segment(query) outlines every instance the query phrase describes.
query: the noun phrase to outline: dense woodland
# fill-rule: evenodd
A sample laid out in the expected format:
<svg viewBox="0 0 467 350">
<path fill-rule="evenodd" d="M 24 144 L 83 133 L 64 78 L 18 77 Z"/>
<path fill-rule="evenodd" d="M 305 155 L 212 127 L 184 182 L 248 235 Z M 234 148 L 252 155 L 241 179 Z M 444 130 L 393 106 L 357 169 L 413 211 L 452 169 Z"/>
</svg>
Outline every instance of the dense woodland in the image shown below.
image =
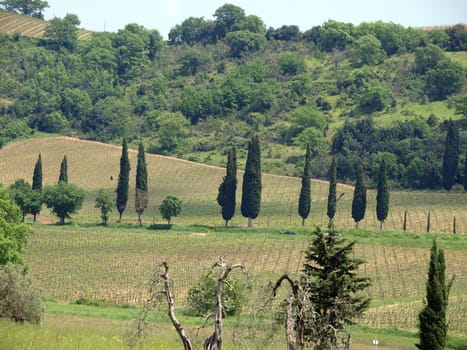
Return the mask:
<svg viewBox="0 0 467 350">
<path fill-rule="evenodd" d="M 64 134 L 119 144 L 125 135 L 133 146 L 142 140 L 149 152 L 173 155 L 196 161 L 223 165 L 231 146 L 237 146 L 240 161 L 245 160 L 248 139 L 258 134 L 263 150 L 264 171 L 290 175 L 302 175 L 306 145 L 311 147 L 311 175 L 327 179 L 332 158 L 336 159 L 338 180 L 353 183 L 361 160 L 369 184 L 375 185 L 380 161 L 385 159 L 392 186 L 420 189 L 437 189 L 443 186 L 442 170 L 449 119 L 453 118 L 458 140 L 456 181 L 463 184 L 467 143 L 467 94 L 466 73 L 467 29 L 462 23 L 445 28 L 415 29 L 392 23 L 375 22 L 356 25 L 331 20 L 302 32 L 296 25 L 268 29 L 260 17 L 246 13 L 242 8 L 227 3 L 216 10 L 212 19 L 189 17 L 173 28 L 165 41 L 158 31 L 130 23 L 116 33 L 96 32 L 88 40 L 77 40 L 79 18 L 73 14 L 51 20 L 44 36 L 40 39 L 0 32 L 0 144 L 39 132 Z"/>
</svg>

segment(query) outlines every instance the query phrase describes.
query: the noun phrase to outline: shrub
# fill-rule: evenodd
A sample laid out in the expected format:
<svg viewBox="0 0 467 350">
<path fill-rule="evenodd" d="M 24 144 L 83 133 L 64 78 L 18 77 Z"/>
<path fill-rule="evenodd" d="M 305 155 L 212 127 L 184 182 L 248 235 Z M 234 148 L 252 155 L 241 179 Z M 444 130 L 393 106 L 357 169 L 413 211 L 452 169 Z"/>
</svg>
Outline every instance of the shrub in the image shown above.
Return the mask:
<svg viewBox="0 0 467 350">
<path fill-rule="evenodd" d="M 206 316 L 215 312 L 217 281 L 212 275 L 204 275 L 195 286 L 191 288 L 188 293 L 189 314 L 195 316 Z M 228 277 L 224 286 L 222 298 L 224 312 L 226 316 L 232 316 L 240 313 L 245 299 L 243 292 L 243 287 L 239 280 Z"/>
<path fill-rule="evenodd" d="M 37 324 L 41 323 L 42 308 L 39 294 L 32 284 L 30 276 L 24 272 L 24 268 L 18 265 L 10 265 L 0 266 L 0 317 L 11 319 L 19 323 L 23 323 L 25 321 Z"/>
</svg>

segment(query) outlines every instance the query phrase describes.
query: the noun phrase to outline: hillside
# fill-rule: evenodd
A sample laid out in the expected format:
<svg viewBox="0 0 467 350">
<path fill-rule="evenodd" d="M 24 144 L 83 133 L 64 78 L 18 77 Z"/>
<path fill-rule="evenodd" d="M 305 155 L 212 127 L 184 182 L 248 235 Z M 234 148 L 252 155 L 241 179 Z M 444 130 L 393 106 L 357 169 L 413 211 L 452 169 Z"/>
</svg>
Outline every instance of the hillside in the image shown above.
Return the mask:
<svg viewBox="0 0 467 350">
<path fill-rule="evenodd" d="M 61 159 L 67 154 L 69 181 L 85 189 L 87 194 L 83 209 L 73 216 L 73 221 L 98 223 L 100 219 L 98 210 L 94 208 L 96 193 L 101 187 L 113 195 L 116 190 L 121 149 L 111 145 L 65 137 L 34 138 L 11 143 L 0 149 L 0 183 L 7 187 L 20 177 L 31 183 L 34 165 L 40 152 L 42 156 L 44 185 L 54 185 L 58 180 Z M 149 181 L 149 205 L 143 216 L 143 220 L 146 224 L 163 223 L 157 208 L 167 195 L 177 195 L 183 202 L 183 210 L 181 216 L 175 219 L 175 223 L 221 226 L 223 222 L 216 200 L 218 188 L 226 169 L 159 155 L 147 154 Z M 440 193 L 392 191 L 389 215 L 385 225 L 387 230 L 401 230 L 404 213 L 407 209 L 407 231 L 424 232 L 426 228 L 427 213 L 431 211 L 431 232 L 452 232 L 455 216 L 457 233 L 467 234 L 467 196 L 462 193 Z M 297 212 L 300 178 L 263 174 L 263 186 L 261 212 L 255 222 L 255 226 L 299 226 L 302 222 Z M 328 183 L 315 179 L 312 184 L 312 205 L 308 224 L 326 226 L 328 221 L 326 216 Z M 339 184 L 336 192 L 344 194 L 338 203 L 335 222 L 338 227 L 354 228 L 354 224 L 350 211 L 353 190 L 351 186 Z M 128 209 L 123 216 L 126 222 L 136 222 L 136 214 L 134 210 L 134 181 L 136 165 L 136 149 L 131 149 L 130 154 L 131 167 Z M 375 191 L 369 191 L 367 213 L 359 227 L 365 229 L 374 229 L 379 228 L 375 213 Z M 239 166 L 237 202 L 237 210 L 231 224 L 235 226 L 246 226 L 246 220 L 240 214 L 241 184 L 243 167 Z M 57 221 L 45 207 L 38 219 L 46 224 Z M 115 222 L 118 218 L 118 214 L 114 209 L 109 222 Z"/>
<path fill-rule="evenodd" d="M 363 161 L 369 186 L 375 186 L 378 165 L 383 157 L 388 164 L 390 181 L 395 188 L 438 190 L 442 188 L 442 161 L 448 120 L 454 120 L 459 132 L 458 174 L 454 188 L 461 188 L 465 177 L 463 172 L 467 147 L 465 110 L 467 91 L 467 29 L 462 24 L 441 28 L 424 29 L 408 28 L 392 23 L 375 22 L 356 25 L 330 20 L 303 33 L 294 25 L 267 29 L 261 18 L 233 5 L 223 5 L 214 19 L 188 18 L 170 30 L 168 41 L 163 40 L 158 31 L 130 23 L 116 33 L 92 33 L 87 40 L 77 40 L 79 18 L 72 16 L 57 20 L 54 35 L 46 40 L 13 34 L 15 30 L 39 35 L 42 22 L 1 11 L 4 34 L 0 41 L 0 145 L 41 132 L 71 136 L 119 145 L 124 134 L 131 140 L 142 140 L 150 153 L 163 154 L 207 164 L 222 166 L 229 148 L 234 144 L 239 150 L 240 163 L 245 161 L 247 141 L 255 134 L 260 137 L 262 148 L 263 171 L 280 175 L 301 176 L 305 144 L 310 144 L 313 151 L 312 175 L 326 181 L 332 157 L 338 160 L 337 176 L 342 183 L 354 184 L 357 163 Z M 233 17 L 235 25 L 222 21 L 221 13 Z"/>
<path fill-rule="evenodd" d="M 38 19 L 27 16 L 22 15 L 12 12 L 0 9 L 0 32 L 10 35 L 17 35 L 35 38 L 43 38 L 46 28 L 49 23 L 48 21 Z M 92 32 L 81 28 L 78 32 L 78 39 L 86 39 L 91 37 Z"/>
</svg>

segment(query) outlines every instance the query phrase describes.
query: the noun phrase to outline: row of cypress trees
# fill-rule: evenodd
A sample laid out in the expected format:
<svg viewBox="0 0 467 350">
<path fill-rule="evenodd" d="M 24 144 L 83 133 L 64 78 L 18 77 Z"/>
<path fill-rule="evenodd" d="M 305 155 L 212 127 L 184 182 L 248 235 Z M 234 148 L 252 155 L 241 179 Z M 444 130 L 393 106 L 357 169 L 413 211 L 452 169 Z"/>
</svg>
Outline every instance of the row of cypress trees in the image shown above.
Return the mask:
<svg viewBox="0 0 467 350">
<path fill-rule="evenodd" d="M 260 146 L 258 137 L 254 136 L 248 146 L 248 152 L 242 188 L 241 210 L 242 216 L 248 218 L 248 227 L 252 227 L 252 220 L 258 216 L 261 205 L 261 169 Z M 218 188 L 217 202 L 221 207 L 221 212 L 226 226 L 235 214 L 237 179 L 237 166 L 236 149 L 233 145 L 227 156 L 226 174 Z M 311 148 L 308 144 L 306 151 L 304 167 L 298 204 L 298 211 L 304 226 L 311 209 Z M 379 228 L 383 228 L 383 224 L 388 215 L 390 194 L 387 179 L 386 163 L 383 159 L 380 165 L 377 192 L 377 217 L 381 224 Z M 363 165 L 359 164 L 357 172 L 357 177 L 352 204 L 352 216 L 357 225 L 364 218 L 366 209 L 366 187 L 364 180 Z M 342 194 L 337 198 L 336 162 L 333 158 L 330 170 L 328 199 L 327 206 L 327 214 L 331 225 L 335 215 L 337 203 Z"/>
</svg>

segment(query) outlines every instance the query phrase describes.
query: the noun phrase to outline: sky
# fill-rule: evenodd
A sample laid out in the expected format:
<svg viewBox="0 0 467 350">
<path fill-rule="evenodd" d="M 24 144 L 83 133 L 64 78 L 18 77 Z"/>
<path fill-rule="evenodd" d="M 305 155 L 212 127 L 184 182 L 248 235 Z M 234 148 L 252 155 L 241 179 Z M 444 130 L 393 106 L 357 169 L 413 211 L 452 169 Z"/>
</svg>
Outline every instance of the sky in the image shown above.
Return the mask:
<svg viewBox="0 0 467 350">
<path fill-rule="evenodd" d="M 166 40 L 170 29 L 189 17 L 203 17 L 207 19 L 213 19 L 214 11 L 226 3 L 231 3 L 244 9 L 246 14 L 259 16 L 267 26 L 277 28 L 283 25 L 298 25 L 303 32 L 315 26 L 320 25 L 330 19 L 342 22 L 349 22 L 357 25 L 363 22 L 372 22 L 379 21 L 396 23 L 408 27 L 417 27 L 451 25 L 459 23 L 467 24 L 467 0 L 279 0 L 140 0 L 47 0 L 50 7 L 44 11 L 45 19 L 56 17 L 62 18 L 69 12 L 77 15 L 81 21 L 80 27 L 94 31 L 104 31 L 115 32 L 123 28 L 130 23 L 136 23 L 148 29 L 157 29 Z"/>
</svg>

